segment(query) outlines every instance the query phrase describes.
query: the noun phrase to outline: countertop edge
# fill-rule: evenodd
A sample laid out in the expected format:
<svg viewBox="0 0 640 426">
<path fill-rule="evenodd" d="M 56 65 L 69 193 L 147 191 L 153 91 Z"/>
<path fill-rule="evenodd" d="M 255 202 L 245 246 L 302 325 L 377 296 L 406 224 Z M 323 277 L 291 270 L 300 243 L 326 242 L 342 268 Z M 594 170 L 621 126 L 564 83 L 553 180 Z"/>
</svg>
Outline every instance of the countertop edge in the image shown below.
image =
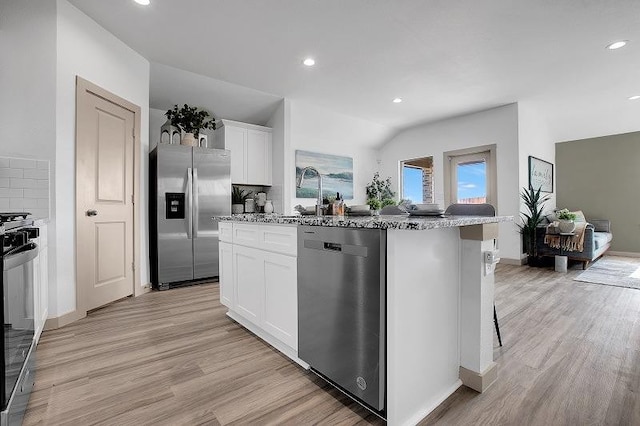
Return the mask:
<svg viewBox="0 0 640 426">
<path fill-rule="evenodd" d="M 222 222 L 229 221 L 243 223 L 256 223 L 290 225 L 302 225 L 332 227 L 376 229 L 421 230 L 467 226 L 482 224 L 513 222 L 513 216 L 466 216 L 430 217 L 386 216 L 355 217 L 325 216 L 286 216 L 275 214 L 240 214 L 227 216 L 215 216 L 211 219 Z"/>
</svg>

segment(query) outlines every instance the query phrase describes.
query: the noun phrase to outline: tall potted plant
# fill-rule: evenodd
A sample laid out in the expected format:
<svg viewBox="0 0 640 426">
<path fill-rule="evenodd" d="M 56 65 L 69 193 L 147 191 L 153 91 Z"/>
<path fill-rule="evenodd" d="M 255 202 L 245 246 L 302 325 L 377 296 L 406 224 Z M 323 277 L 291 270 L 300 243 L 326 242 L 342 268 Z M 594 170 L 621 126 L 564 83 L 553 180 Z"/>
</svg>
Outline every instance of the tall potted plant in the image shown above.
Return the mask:
<svg viewBox="0 0 640 426">
<path fill-rule="evenodd" d="M 542 213 L 544 209 L 544 203 L 550 199 L 548 195 L 541 195 L 540 187 L 537 191 L 530 185 L 528 189 L 524 187 L 521 196 L 526 208 L 526 212 L 521 212 L 521 217 L 522 223 L 518 225 L 523 239 L 524 248 L 528 258 L 528 265 L 535 266 L 541 264 L 537 255 L 536 238 L 536 232 L 537 228 L 542 222 L 544 217 Z"/>
<path fill-rule="evenodd" d="M 173 109 L 167 111 L 165 115 L 171 122 L 174 125 L 178 127 L 185 133 L 180 144 L 192 146 L 197 145 L 197 141 L 199 136 L 200 130 L 207 129 L 216 129 L 215 119 L 205 110 L 200 110 L 196 107 L 191 107 L 186 104 L 180 109 L 176 104 Z"/>
</svg>

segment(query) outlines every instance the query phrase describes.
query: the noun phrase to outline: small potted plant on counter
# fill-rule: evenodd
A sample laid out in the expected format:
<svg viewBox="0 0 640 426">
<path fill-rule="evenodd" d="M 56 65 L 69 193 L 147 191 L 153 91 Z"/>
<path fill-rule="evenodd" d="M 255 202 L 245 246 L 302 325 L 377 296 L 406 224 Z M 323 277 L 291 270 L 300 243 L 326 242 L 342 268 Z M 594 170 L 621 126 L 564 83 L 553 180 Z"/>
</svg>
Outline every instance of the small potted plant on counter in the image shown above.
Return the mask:
<svg viewBox="0 0 640 426">
<path fill-rule="evenodd" d="M 209 129 L 216 129 L 215 119 L 205 110 L 199 109 L 196 107 L 191 107 L 186 104 L 181 109 L 175 104 L 173 109 L 167 111 L 165 115 L 172 124 L 178 127 L 185 133 L 181 141 L 181 145 L 197 146 L 200 130 Z"/>
<path fill-rule="evenodd" d="M 522 224 L 516 225 L 519 227 L 523 240 L 524 249 L 527 256 L 527 261 L 530 266 L 541 266 L 542 260 L 537 256 L 536 237 L 536 230 L 543 220 L 543 211 L 545 202 L 549 199 L 549 195 L 541 196 L 541 189 L 535 190 L 530 185 L 528 189 L 524 188 L 520 195 L 526 208 L 526 212 L 521 212 L 521 216 Z"/>
<path fill-rule="evenodd" d="M 244 206 L 245 200 L 251 195 L 250 191 L 246 191 L 237 186 L 233 186 L 232 191 L 232 214 L 242 214 L 244 211 Z"/>
<path fill-rule="evenodd" d="M 367 202 L 371 209 L 372 210 L 377 211 L 386 206 L 391 205 L 396 205 L 396 201 L 394 200 L 395 194 L 391 188 L 391 178 L 389 177 L 385 180 L 381 180 L 378 172 L 376 172 L 371 183 L 366 186 Z"/>
</svg>

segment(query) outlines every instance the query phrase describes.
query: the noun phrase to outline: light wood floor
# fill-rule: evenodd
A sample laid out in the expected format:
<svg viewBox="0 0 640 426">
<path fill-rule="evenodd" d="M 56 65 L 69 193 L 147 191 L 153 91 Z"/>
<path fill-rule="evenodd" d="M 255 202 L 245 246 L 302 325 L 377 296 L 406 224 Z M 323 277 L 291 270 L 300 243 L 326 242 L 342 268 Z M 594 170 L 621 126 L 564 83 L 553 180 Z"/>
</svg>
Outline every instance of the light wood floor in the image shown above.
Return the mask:
<svg viewBox="0 0 640 426">
<path fill-rule="evenodd" d="M 37 353 L 40 367 L 24 424 L 122 425 L 271 424 L 381 424 L 379 420 L 282 356 L 226 317 L 224 307 L 219 305 L 217 283 L 148 294 L 113 304 L 74 324 L 43 334 Z M 494 357 L 499 365 L 499 381 L 482 395 L 462 387 L 420 424 L 425 425 L 640 425 L 640 291 L 571 281 L 580 269 L 562 275 L 551 270 L 500 265 L 496 275 L 496 300 L 504 346 L 495 348 Z"/>
</svg>

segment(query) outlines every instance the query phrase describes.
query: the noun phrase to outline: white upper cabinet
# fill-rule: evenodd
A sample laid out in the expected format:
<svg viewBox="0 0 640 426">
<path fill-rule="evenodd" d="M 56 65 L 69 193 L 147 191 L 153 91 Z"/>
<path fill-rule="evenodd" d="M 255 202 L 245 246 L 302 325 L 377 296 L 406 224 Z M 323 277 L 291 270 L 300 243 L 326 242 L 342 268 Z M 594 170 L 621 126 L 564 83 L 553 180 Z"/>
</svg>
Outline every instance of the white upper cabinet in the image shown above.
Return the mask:
<svg viewBox="0 0 640 426">
<path fill-rule="evenodd" d="M 222 120 L 220 126 L 215 133 L 215 147 L 231 150 L 231 183 L 236 184 L 243 184 L 268 186 L 272 185 L 272 132 L 270 128 L 243 123 L 226 120 Z"/>
<path fill-rule="evenodd" d="M 224 148 L 231 151 L 231 162 L 230 166 L 231 170 L 231 183 L 246 183 L 247 169 L 247 163 L 245 160 L 247 153 L 247 134 L 246 129 L 230 126 L 226 126 L 223 130 L 224 134 Z"/>
</svg>

